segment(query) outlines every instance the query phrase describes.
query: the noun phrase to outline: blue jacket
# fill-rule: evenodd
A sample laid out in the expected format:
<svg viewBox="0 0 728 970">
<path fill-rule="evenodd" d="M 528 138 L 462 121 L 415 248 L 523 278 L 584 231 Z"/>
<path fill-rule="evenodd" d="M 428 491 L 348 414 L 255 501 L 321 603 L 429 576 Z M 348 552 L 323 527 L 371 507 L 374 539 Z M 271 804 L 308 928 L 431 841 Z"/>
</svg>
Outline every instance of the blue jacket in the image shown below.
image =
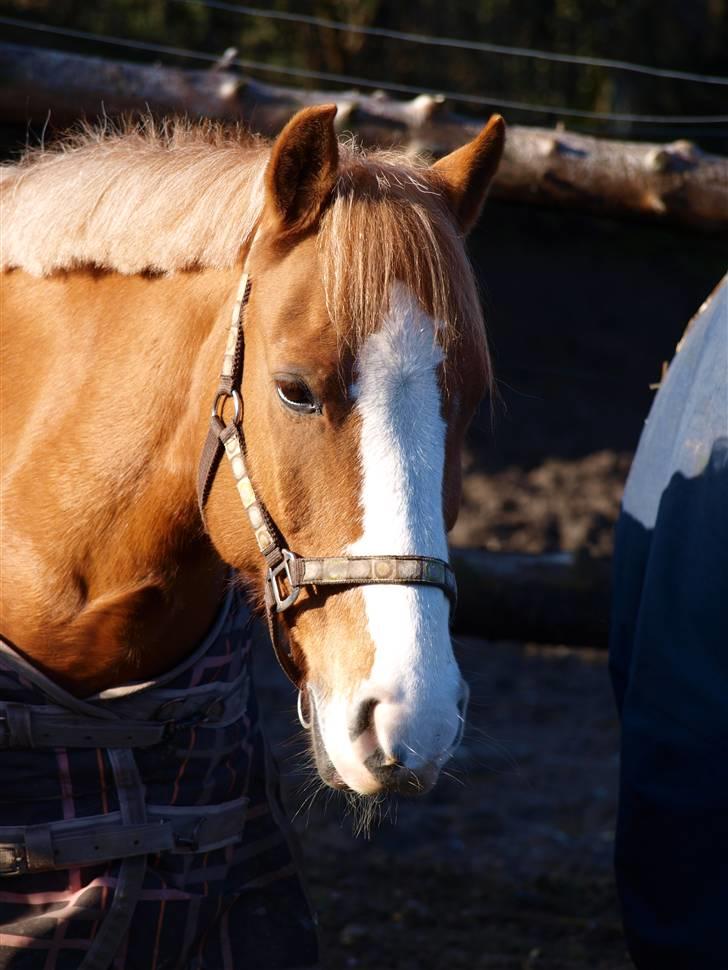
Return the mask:
<svg viewBox="0 0 728 970">
<path fill-rule="evenodd" d="M 690 325 L 651 409 L 629 477 L 617 530 L 611 641 L 611 674 L 622 723 L 621 786 L 615 856 L 617 879 L 630 951 L 639 970 L 726 970 L 728 966 L 728 275 Z"/>
</svg>

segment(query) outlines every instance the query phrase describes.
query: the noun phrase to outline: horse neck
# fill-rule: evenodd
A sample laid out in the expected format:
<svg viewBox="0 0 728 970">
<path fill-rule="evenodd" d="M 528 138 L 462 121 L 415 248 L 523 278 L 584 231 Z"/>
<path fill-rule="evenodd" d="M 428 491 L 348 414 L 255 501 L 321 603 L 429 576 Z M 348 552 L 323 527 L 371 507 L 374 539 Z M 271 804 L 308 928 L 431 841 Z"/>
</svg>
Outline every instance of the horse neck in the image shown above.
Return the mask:
<svg viewBox="0 0 728 970">
<path fill-rule="evenodd" d="M 31 281 L 28 306 L 54 304 L 55 362 L 61 372 L 76 371 L 79 384 L 65 387 L 54 432 L 66 464 L 59 487 L 43 505 L 34 499 L 33 475 L 37 474 L 36 447 L 25 448 L 26 458 L 18 461 L 6 494 L 19 519 L 9 522 L 10 530 L 31 519 L 40 555 L 9 557 L 4 566 L 20 577 L 1 629 L 30 657 L 76 692 L 83 693 L 165 671 L 194 647 L 210 624 L 223 591 L 225 568 L 202 532 L 196 497 L 196 468 L 224 347 L 225 318 L 232 303 L 239 270 L 202 272 L 152 279 L 78 273 L 61 280 Z M 91 347 L 91 360 L 83 362 L 69 360 L 82 347 Z"/>
</svg>

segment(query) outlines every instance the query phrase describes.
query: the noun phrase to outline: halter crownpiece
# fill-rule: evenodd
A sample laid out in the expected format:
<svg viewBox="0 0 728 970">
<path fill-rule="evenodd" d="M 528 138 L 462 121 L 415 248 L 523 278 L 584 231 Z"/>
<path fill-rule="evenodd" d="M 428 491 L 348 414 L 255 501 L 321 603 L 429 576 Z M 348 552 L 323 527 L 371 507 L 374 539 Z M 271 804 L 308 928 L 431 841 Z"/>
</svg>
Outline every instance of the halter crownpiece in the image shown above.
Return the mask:
<svg viewBox="0 0 728 970">
<path fill-rule="evenodd" d="M 440 588 L 449 600 L 452 612 L 456 602 L 456 582 L 454 573 L 446 561 L 430 557 L 411 555 L 301 557 L 290 551 L 262 501 L 257 496 L 247 469 L 245 442 L 242 426 L 242 383 L 244 344 L 244 317 L 251 290 L 250 276 L 244 271 L 240 281 L 232 314 L 218 387 L 212 406 L 209 428 L 200 461 L 198 475 L 198 502 L 204 523 L 204 508 L 223 452 L 228 460 L 239 495 L 267 567 L 265 582 L 265 608 L 272 645 L 279 664 L 296 687 L 301 688 L 302 674 L 290 652 L 282 646 L 276 616 L 294 605 L 303 587 L 370 585 L 428 585 Z M 234 412 L 232 420 L 226 424 L 223 419 L 224 403 L 233 400 Z"/>
</svg>

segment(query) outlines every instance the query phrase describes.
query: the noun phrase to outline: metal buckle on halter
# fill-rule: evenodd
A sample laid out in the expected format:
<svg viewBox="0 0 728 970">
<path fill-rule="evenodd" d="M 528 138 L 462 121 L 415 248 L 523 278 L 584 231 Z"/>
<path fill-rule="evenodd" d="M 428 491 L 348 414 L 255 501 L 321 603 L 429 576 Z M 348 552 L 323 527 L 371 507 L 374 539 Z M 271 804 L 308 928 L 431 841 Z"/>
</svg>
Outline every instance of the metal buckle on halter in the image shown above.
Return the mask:
<svg viewBox="0 0 728 970">
<path fill-rule="evenodd" d="M 286 549 L 281 549 L 283 560 L 277 565 L 268 569 L 266 580 L 275 603 L 276 612 L 282 612 L 289 608 L 296 600 L 300 592 L 300 587 L 294 583 L 291 571 L 290 564 L 295 561 L 296 557 L 293 553 Z M 284 572 L 290 591 L 287 595 L 282 594 L 277 578 Z"/>
<path fill-rule="evenodd" d="M 15 843 L 0 843 L 0 877 L 20 875 L 27 870 L 27 860 L 25 850 L 21 844 Z"/>
</svg>

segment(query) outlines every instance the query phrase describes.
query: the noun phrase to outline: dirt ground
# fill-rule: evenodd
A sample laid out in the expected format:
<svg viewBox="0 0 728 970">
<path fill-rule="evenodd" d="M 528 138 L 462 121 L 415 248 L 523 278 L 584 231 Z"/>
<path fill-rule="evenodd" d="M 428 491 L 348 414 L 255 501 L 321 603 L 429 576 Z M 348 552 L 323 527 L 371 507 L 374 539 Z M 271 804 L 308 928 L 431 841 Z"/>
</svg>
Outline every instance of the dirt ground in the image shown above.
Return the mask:
<svg viewBox="0 0 728 970">
<path fill-rule="evenodd" d="M 387 805 L 368 839 L 354 832 L 355 822 L 341 796 L 320 791 L 301 765 L 303 760 L 292 695 L 264 648 L 259 653 L 258 686 L 285 779 L 285 798 L 301 840 L 311 894 L 319 914 L 327 970 L 355 968 L 362 970 L 469 970 L 473 968 L 555 970 L 625 970 L 631 965 L 625 953 L 611 871 L 617 771 L 617 732 L 603 653 L 539 648 L 469 639 L 457 645 L 458 658 L 472 689 L 468 731 L 461 747 L 435 790 L 426 798 Z"/>
<path fill-rule="evenodd" d="M 259 688 L 284 776 L 285 798 L 300 836 L 312 897 L 319 912 L 326 970 L 474 970 L 627 970 L 630 966 L 622 935 L 611 867 L 617 790 L 618 732 L 604 652 L 489 641 L 486 616 L 481 638 L 457 642 L 459 660 L 472 689 L 468 732 L 446 775 L 427 798 L 389 805 L 368 839 L 354 833 L 356 823 L 340 796 L 320 791 L 301 767 L 304 757 L 291 694 L 263 644 L 259 653 Z M 470 437 L 462 514 L 451 539 L 457 544 L 515 551 L 589 550 L 593 555 L 609 555 L 625 477 L 659 377 L 689 319 L 725 271 L 725 241 L 526 208 L 492 206 L 470 247 L 482 284 L 498 379 L 498 401 L 479 414 Z"/>
<path fill-rule="evenodd" d="M 513 466 L 492 473 L 473 471 L 465 477 L 463 502 L 459 518 L 451 537 L 454 546 L 479 546 L 495 551 L 505 550 L 530 553 L 587 550 L 592 556 L 609 556 L 613 547 L 613 533 L 625 480 L 631 463 L 631 453 L 602 450 L 578 459 L 571 460 L 549 457 L 531 469 Z"/>
</svg>

